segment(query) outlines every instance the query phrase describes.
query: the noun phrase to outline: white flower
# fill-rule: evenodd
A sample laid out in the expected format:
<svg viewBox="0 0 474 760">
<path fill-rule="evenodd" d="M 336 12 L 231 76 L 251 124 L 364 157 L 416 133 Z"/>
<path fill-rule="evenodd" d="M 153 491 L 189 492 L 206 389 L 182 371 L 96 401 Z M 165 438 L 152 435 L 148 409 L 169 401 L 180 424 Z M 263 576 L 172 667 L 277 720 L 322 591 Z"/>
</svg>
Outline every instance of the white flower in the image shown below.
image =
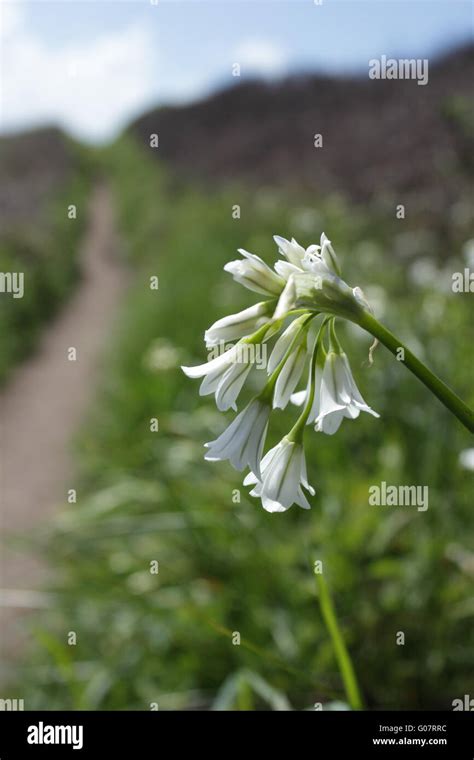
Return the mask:
<svg viewBox="0 0 474 760">
<path fill-rule="evenodd" d="M 354 381 L 346 353 L 337 353 L 331 350 L 326 357 L 321 380 L 319 414 L 316 420 L 315 429 L 328 434 L 334 434 L 338 429 L 344 417 L 354 419 L 358 417 L 361 411 L 367 412 L 376 417 L 380 416 L 366 404 L 359 391 Z"/>
<path fill-rule="evenodd" d="M 224 270 L 231 273 L 235 280 L 249 289 L 258 293 L 272 296 L 276 296 L 280 295 L 285 283 L 261 258 L 242 249 L 238 249 L 241 254 L 245 257 L 243 260 L 235 260 L 228 263 L 224 266 Z"/>
<path fill-rule="evenodd" d="M 308 272 L 317 275 L 326 274 L 330 273 L 340 275 L 340 269 L 336 255 L 330 241 L 324 233 L 321 234 L 320 245 L 311 245 L 305 250 L 294 238 L 290 241 L 280 236 L 274 236 L 274 239 L 279 248 L 279 252 L 287 258 L 287 261 L 278 261 L 275 265 L 275 269 L 286 281 L 293 274 L 304 272 Z"/>
<path fill-rule="evenodd" d="M 205 444 L 207 461 L 227 460 L 239 471 L 251 468 L 243 484 L 254 486 L 250 495 L 260 497 L 265 510 L 272 512 L 287 511 L 294 503 L 305 509 L 310 509 L 306 491 L 314 496 L 315 490 L 308 484 L 302 436 L 305 424 L 313 424 L 316 430 L 331 434 L 338 429 L 344 417 L 354 419 L 363 411 L 379 417 L 364 401 L 354 381 L 347 358 L 339 345 L 334 326 L 335 317 L 341 317 L 363 325 L 362 315 L 371 309 L 360 288 L 352 288 L 341 279 L 338 261 L 330 240 L 322 233 L 319 244 L 303 248 L 293 237 L 290 241 L 276 235 L 274 239 L 284 260 L 276 261 L 274 271 L 259 257 L 239 248 L 242 259 L 227 263 L 224 268 L 238 282 L 254 292 L 265 294 L 269 299 L 215 321 L 205 332 L 205 343 L 214 358 L 202 365 L 182 368 L 190 378 L 201 378 L 200 395 L 214 394 L 219 410 L 237 409 L 237 399 L 253 366 L 259 366 L 259 355 L 266 361 L 266 342 L 287 325 L 276 340 L 267 365 L 269 378 L 263 389 L 235 418 L 218 438 Z M 290 432 L 262 458 L 272 407 L 284 409 L 290 401 L 304 407 Z M 308 353 L 313 354 L 306 389 L 294 394 L 306 366 Z M 326 355 L 324 331 L 329 331 L 330 352 Z M 219 347 L 238 341 L 222 354 Z M 323 320 L 318 329 L 314 318 L 323 315 Z"/>
<path fill-rule="evenodd" d="M 236 401 L 252 366 L 251 351 L 243 351 L 242 343 L 238 343 L 219 356 L 204 364 L 193 367 L 181 366 L 187 377 L 196 378 L 205 377 L 200 387 L 199 394 L 203 396 L 214 393 L 218 410 L 225 411 L 230 408 L 237 409 Z"/>
<path fill-rule="evenodd" d="M 273 317 L 276 320 L 285 317 L 290 310 L 295 307 L 297 293 L 294 281 L 294 276 L 290 275 L 282 292 L 279 298 Z"/>
<path fill-rule="evenodd" d="M 267 430 L 270 411 L 270 405 L 255 398 L 237 416 L 220 436 L 215 440 L 204 445 L 209 449 L 205 456 L 205 460 L 214 461 L 229 460 L 236 470 L 242 471 L 247 466 L 260 477 L 260 462 Z"/>
<path fill-rule="evenodd" d="M 279 443 L 266 454 L 261 463 L 261 478 L 252 471 L 244 480 L 244 485 L 255 485 L 250 495 L 260 497 L 265 510 L 272 512 L 282 512 L 288 510 L 294 503 L 308 510 L 310 506 L 302 489 L 302 485 L 313 496 L 316 491 L 308 484 L 304 451 L 302 444 L 290 440 L 285 436 Z"/>
<path fill-rule="evenodd" d="M 278 376 L 275 387 L 273 402 L 273 408 L 285 409 L 295 388 L 300 380 L 305 364 L 307 355 L 306 342 L 303 341 L 292 351 L 283 366 Z"/>
<path fill-rule="evenodd" d="M 236 401 L 251 369 L 252 363 L 248 361 L 235 362 L 231 365 L 224 374 L 215 391 L 215 399 L 217 407 L 220 411 L 225 411 L 231 408 L 236 412 L 237 408 Z"/>
<path fill-rule="evenodd" d="M 302 263 L 304 271 L 309 272 L 314 275 L 321 275 L 334 274 L 331 268 L 327 266 L 321 255 L 321 248 L 317 245 L 311 245 L 306 250 L 305 256 Z"/>
<path fill-rule="evenodd" d="M 290 399 L 291 403 L 292 403 L 297 406 L 301 406 L 303 405 L 307 398 L 308 391 L 309 390 L 306 389 L 299 391 L 292 394 Z"/>
<path fill-rule="evenodd" d="M 296 273 L 300 273 L 303 271 L 301 268 L 286 261 L 278 260 L 274 265 L 275 270 L 284 280 L 288 281 L 291 275 Z"/>
<path fill-rule="evenodd" d="M 306 423 L 307 425 L 315 423 L 320 408 L 321 390 L 322 379 L 324 363 L 324 359 L 322 353 L 318 353 L 315 376 L 315 386 L 313 400 Z M 308 380 L 308 384 L 306 389 L 291 394 L 290 401 L 297 406 L 301 406 L 306 403 L 311 388 L 312 378 L 310 373 Z"/>
<path fill-rule="evenodd" d="M 205 332 L 205 342 L 207 347 L 215 346 L 222 342 L 225 343 L 251 334 L 266 321 L 272 310 L 272 306 L 271 302 L 265 301 L 256 304 L 235 314 L 232 314 L 218 320 Z"/>
<path fill-rule="evenodd" d="M 474 471 L 474 448 L 469 448 L 461 451 L 459 455 L 459 463 L 463 468 L 467 470 Z"/>
<path fill-rule="evenodd" d="M 353 294 L 356 299 L 365 309 L 371 313 L 373 313 L 373 310 L 366 297 L 364 293 L 360 287 L 357 286 L 352 289 Z"/>
<path fill-rule="evenodd" d="M 277 340 L 269 359 L 267 370 L 270 375 L 280 364 L 289 350 L 290 352 L 280 371 L 276 382 L 273 403 L 273 407 L 284 409 L 287 405 L 294 390 L 299 381 L 304 368 L 307 354 L 307 330 L 304 326 L 308 319 L 307 315 L 302 315 L 291 323 Z"/>
<path fill-rule="evenodd" d="M 307 315 L 302 315 L 292 321 L 279 337 L 275 344 L 269 359 L 267 367 L 268 374 L 272 374 L 284 357 L 286 353 L 302 328 L 305 322 L 308 318 Z M 302 337 L 302 338 L 306 336 L 306 331 Z"/>
<path fill-rule="evenodd" d="M 323 231 L 321 235 L 320 242 L 321 245 L 320 250 L 320 256 L 323 261 L 329 269 L 339 276 L 341 275 L 341 271 L 339 263 L 337 257 L 331 243 Z"/>
<path fill-rule="evenodd" d="M 305 272 L 309 272 L 314 274 L 325 273 L 329 271 L 327 267 L 322 260 L 320 254 L 320 246 L 316 245 L 311 245 L 305 250 L 294 238 L 290 241 L 277 235 L 273 237 L 279 248 L 279 252 L 287 258 L 287 261 L 277 261 L 274 266 L 276 271 L 286 280 L 290 278 L 292 274 L 300 274 Z"/>
</svg>

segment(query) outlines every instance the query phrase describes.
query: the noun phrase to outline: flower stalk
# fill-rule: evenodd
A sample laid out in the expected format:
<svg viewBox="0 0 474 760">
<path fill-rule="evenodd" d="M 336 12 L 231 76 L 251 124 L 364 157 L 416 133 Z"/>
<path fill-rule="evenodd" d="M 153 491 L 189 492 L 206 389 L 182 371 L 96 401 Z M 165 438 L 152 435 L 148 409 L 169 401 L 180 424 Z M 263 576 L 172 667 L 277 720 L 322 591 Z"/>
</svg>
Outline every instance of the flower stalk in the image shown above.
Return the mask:
<svg viewBox="0 0 474 760">
<path fill-rule="evenodd" d="M 357 320 L 357 324 L 367 331 L 381 343 L 398 358 L 401 347 L 404 353 L 404 358 L 400 360 L 442 403 L 470 432 L 474 434 L 474 412 L 451 388 L 434 373 L 405 346 L 402 341 L 376 319 L 373 315 L 366 311 L 361 314 Z"/>
<path fill-rule="evenodd" d="M 341 632 L 328 586 L 323 576 L 323 573 L 316 573 L 316 579 L 318 590 L 318 595 L 320 607 L 323 619 L 333 644 L 334 652 L 342 678 L 348 703 L 353 710 L 359 710 L 363 709 L 363 703 L 353 665 Z"/>
</svg>

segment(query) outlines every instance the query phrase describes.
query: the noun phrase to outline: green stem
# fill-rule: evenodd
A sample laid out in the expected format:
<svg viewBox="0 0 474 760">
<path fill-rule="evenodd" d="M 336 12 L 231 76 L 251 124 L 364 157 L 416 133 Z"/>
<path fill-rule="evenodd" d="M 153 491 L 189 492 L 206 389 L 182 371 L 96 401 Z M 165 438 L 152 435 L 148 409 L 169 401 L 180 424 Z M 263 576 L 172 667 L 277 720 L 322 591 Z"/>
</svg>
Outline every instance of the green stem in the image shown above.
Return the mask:
<svg viewBox="0 0 474 760">
<path fill-rule="evenodd" d="M 344 352 L 339 341 L 336 334 L 335 325 L 335 320 L 333 317 L 330 323 L 329 340 L 331 351 L 333 351 L 340 354 Z"/>
<path fill-rule="evenodd" d="M 329 633 L 332 641 L 336 658 L 344 685 L 347 701 L 353 710 L 358 710 L 363 709 L 363 703 L 351 659 L 340 630 L 331 596 L 327 585 L 322 573 L 316 573 L 316 577 L 318 588 L 320 606 L 324 622 Z"/>
<path fill-rule="evenodd" d="M 451 411 L 470 432 L 474 432 L 474 413 L 451 388 L 450 388 L 408 349 L 400 340 L 369 313 L 365 311 L 357 320 L 358 324 L 380 341 L 384 345 L 435 395 L 447 409 Z M 403 349 L 403 358 L 399 358 L 401 349 Z"/>
<path fill-rule="evenodd" d="M 315 392 L 316 378 L 316 371 L 319 352 L 323 349 L 322 340 L 327 323 L 331 318 L 326 315 L 322 322 L 315 340 L 310 364 L 309 393 L 303 411 L 286 437 L 291 441 L 302 443 L 304 430 L 313 404 Z"/>
</svg>

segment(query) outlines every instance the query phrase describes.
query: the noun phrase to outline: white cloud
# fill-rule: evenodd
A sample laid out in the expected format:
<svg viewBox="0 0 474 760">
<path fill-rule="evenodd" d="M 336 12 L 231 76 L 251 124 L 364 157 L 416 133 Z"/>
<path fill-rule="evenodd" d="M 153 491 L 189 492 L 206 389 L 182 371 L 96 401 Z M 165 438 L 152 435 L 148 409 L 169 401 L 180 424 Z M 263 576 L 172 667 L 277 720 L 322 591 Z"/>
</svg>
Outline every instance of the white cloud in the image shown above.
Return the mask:
<svg viewBox="0 0 474 760">
<path fill-rule="evenodd" d="M 78 137 L 93 140 L 105 139 L 151 101 L 154 86 L 152 73 L 155 53 L 150 33 L 144 24 L 137 23 L 90 40 L 66 44 L 58 48 L 51 48 L 24 26 L 23 7 L 10 5 L 2 7 L 2 43 L 1 47 L 2 87 L 1 111 L 2 131 L 10 131 L 47 123 L 59 124 Z"/>
<path fill-rule="evenodd" d="M 10 37 L 21 25 L 23 20 L 23 9 L 18 5 L 11 4 L 2 4 L 0 5 L 0 32 L 2 39 Z"/>
<path fill-rule="evenodd" d="M 281 74 L 287 65 L 288 60 L 286 51 L 278 44 L 269 40 L 254 38 L 243 39 L 234 52 L 234 56 L 233 61 L 240 64 L 242 74 L 250 73 L 268 77 L 275 76 Z"/>
</svg>

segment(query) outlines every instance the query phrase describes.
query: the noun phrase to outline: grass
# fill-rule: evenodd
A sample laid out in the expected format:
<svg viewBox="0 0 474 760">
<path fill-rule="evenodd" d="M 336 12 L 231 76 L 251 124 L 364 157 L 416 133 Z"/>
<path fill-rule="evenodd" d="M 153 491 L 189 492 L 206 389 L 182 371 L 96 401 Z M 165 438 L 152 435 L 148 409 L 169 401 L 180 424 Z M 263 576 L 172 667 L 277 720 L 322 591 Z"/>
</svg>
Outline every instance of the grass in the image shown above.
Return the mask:
<svg viewBox="0 0 474 760">
<path fill-rule="evenodd" d="M 0 240 L 0 271 L 22 273 L 24 278 L 24 294 L 22 298 L 13 298 L 11 294 L 5 293 L 0 295 L 0 320 L 2 327 L 0 334 L 0 384 L 4 382 L 14 366 L 34 349 L 44 324 L 50 319 L 69 296 L 80 278 L 78 263 L 78 248 L 84 228 L 87 210 L 85 206 L 91 171 L 86 152 L 71 144 L 70 150 L 74 158 L 69 179 L 62 181 L 44 200 L 40 217 L 32 215 L 32 222 L 28 217 L 5 231 Z M 72 202 L 77 206 L 77 219 L 68 218 L 68 207 Z"/>
</svg>

